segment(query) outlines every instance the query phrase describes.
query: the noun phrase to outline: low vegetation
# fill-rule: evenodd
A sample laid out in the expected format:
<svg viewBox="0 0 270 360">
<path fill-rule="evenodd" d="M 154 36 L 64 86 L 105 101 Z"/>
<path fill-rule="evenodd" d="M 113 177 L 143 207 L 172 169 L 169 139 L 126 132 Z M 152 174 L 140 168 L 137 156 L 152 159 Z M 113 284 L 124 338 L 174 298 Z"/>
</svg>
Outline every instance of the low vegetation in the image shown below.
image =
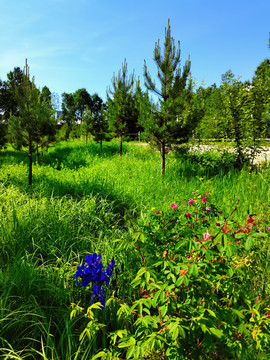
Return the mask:
<svg viewBox="0 0 270 360">
<path fill-rule="evenodd" d="M 159 154 L 148 146 L 123 142 L 123 153 L 120 158 L 118 141 L 104 144 L 102 155 L 98 143 L 79 141 L 57 143 L 41 156 L 39 165 L 33 160 L 33 185 L 27 187 L 27 157 L 10 147 L 1 151 L 0 200 L 0 297 L 0 359 L 32 359 L 139 359 L 219 359 L 267 359 L 269 355 L 269 242 L 270 238 L 269 197 L 270 172 L 267 166 L 262 170 L 251 171 L 249 167 L 237 170 L 230 155 L 207 154 L 198 162 L 194 156 L 182 151 L 168 153 L 166 174 L 160 176 Z M 93 278 L 86 287 L 81 286 L 79 276 L 77 286 L 75 275 L 83 263 L 87 269 L 86 256 L 94 253 L 100 255 L 104 270 L 115 260 L 108 287 L 97 277 Z M 104 309 L 98 301 L 98 293 L 102 302 L 106 301 Z"/>
</svg>

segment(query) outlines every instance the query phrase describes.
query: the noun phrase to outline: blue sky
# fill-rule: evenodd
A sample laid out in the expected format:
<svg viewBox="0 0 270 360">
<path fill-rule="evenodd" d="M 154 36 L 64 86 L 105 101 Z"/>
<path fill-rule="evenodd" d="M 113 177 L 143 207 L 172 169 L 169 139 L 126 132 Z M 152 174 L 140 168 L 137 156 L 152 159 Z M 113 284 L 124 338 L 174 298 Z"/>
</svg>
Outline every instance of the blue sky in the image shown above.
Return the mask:
<svg viewBox="0 0 270 360">
<path fill-rule="evenodd" d="M 143 66 L 145 58 L 151 74 L 156 75 L 156 66 L 153 60 L 154 43 L 159 39 L 163 45 L 166 25 L 169 17 L 173 38 L 180 40 L 182 65 L 190 54 L 192 75 L 200 85 L 203 80 L 207 86 L 215 83 L 220 84 L 222 74 L 230 69 L 244 80 L 251 79 L 257 66 L 266 58 L 270 58 L 270 51 L 267 46 L 270 27 L 270 0 L 264 0 L 177 0 L 134 0 L 0 0 L 0 45 L 1 51 L 0 78 L 5 81 L 7 73 L 18 65 L 23 69 L 26 57 L 30 66 L 30 75 L 34 76 L 38 87 L 48 86 L 53 93 L 73 92 L 80 88 L 86 88 L 90 94 L 96 92 L 105 100 L 107 87 L 110 86 L 113 73 L 117 73 L 126 57 L 129 72 L 135 71 L 135 75 L 143 81 Z"/>
</svg>

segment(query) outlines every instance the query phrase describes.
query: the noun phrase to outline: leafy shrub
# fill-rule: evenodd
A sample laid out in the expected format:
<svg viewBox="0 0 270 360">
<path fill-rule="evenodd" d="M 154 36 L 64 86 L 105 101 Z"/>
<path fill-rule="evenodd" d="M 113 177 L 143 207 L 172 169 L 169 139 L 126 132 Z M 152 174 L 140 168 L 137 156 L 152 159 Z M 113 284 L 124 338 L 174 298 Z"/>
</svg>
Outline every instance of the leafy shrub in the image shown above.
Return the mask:
<svg viewBox="0 0 270 360">
<path fill-rule="evenodd" d="M 126 358 L 131 359 L 265 359 L 270 355 L 269 348 L 270 310 L 268 300 L 269 288 L 264 287 L 269 275 L 269 211 L 263 206 L 263 216 L 249 214 L 245 225 L 241 226 L 234 221 L 233 215 L 237 210 L 237 205 L 228 217 L 224 218 L 222 212 L 209 202 L 208 195 L 193 193 L 193 199 L 187 199 L 179 206 L 173 203 L 170 212 L 166 213 L 158 209 L 153 209 L 149 223 L 145 224 L 130 222 L 132 233 L 130 241 L 120 242 L 118 250 L 128 252 L 135 251 L 139 254 L 141 266 L 131 284 L 135 295 L 131 301 L 113 297 L 107 301 L 106 305 L 118 305 L 117 317 L 122 320 L 123 327 L 109 334 L 111 341 L 111 348 L 100 352 L 93 358 L 112 359 Z M 90 324 L 95 321 L 90 307 L 91 315 Z"/>
<path fill-rule="evenodd" d="M 222 170 L 226 172 L 235 167 L 237 158 L 236 154 L 226 151 L 219 152 L 213 151 L 209 151 L 205 152 L 185 153 L 180 155 L 186 160 L 198 165 L 198 170 L 202 172 L 207 172 L 211 175 L 217 174 Z"/>
</svg>

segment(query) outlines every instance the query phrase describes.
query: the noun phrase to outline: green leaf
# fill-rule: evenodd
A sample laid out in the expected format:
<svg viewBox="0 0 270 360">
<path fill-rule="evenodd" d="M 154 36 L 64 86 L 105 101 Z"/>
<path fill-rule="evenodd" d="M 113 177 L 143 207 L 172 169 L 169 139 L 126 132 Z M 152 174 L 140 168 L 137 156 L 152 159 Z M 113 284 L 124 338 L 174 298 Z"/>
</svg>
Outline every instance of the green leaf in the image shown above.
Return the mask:
<svg viewBox="0 0 270 360">
<path fill-rule="evenodd" d="M 185 286 L 188 286 L 189 284 L 189 280 L 187 276 L 184 276 L 184 280 L 183 281 Z"/>
<path fill-rule="evenodd" d="M 234 309 L 232 308 L 233 313 L 235 313 L 239 318 L 244 319 L 245 317 L 243 313 L 244 312 L 236 309 Z"/>
<path fill-rule="evenodd" d="M 139 270 L 137 273 L 137 277 L 139 277 L 144 274 L 147 270 L 145 267 L 143 267 L 140 269 Z"/>
<path fill-rule="evenodd" d="M 178 327 L 180 335 L 184 340 L 186 336 L 185 333 L 185 332 L 182 326 L 179 325 Z"/>
<path fill-rule="evenodd" d="M 255 233 L 251 234 L 251 236 L 256 238 L 263 237 L 267 237 L 269 236 L 265 233 Z"/>
<path fill-rule="evenodd" d="M 177 251 L 184 245 L 185 245 L 186 242 L 185 241 L 182 241 L 178 242 L 175 246 L 175 251 Z"/>
<path fill-rule="evenodd" d="M 215 312 L 210 309 L 206 309 L 210 315 L 216 318 L 216 316 Z"/>
<path fill-rule="evenodd" d="M 201 323 L 200 325 L 203 332 L 204 334 L 206 332 L 208 328 L 207 328 L 205 324 Z"/>
<path fill-rule="evenodd" d="M 237 239 L 245 238 L 246 236 L 246 234 L 244 233 L 238 233 L 233 236 Z"/>
<path fill-rule="evenodd" d="M 133 354 L 135 350 L 135 346 L 133 346 L 129 348 L 126 355 L 128 360 L 130 357 L 131 359 L 131 357 Z"/>
<path fill-rule="evenodd" d="M 232 255 L 232 252 L 231 245 L 228 245 L 226 249 L 226 254 L 228 258 L 229 256 L 229 259 Z"/>
<path fill-rule="evenodd" d="M 233 276 L 233 271 L 231 267 L 228 271 L 228 276 L 231 277 Z"/>
<path fill-rule="evenodd" d="M 179 328 L 177 327 L 175 327 L 172 333 L 172 340 L 176 340 L 178 336 L 179 332 Z"/>
<path fill-rule="evenodd" d="M 159 308 L 161 316 L 164 317 L 166 314 L 168 310 L 168 309 L 167 305 L 162 305 L 164 306 L 160 307 L 160 310 Z"/>
<path fill-rule="evenodd" d="M 150 277 L 150 272 L 146 271 L 148 272 L 145 272 L 144 276 L 145 274 L 146 283 L 149 283 Z"/>
<path fill-rule="evenodd" d="M 107 354 L 103 351 L 100 352 L 91 358 L 91 360 L 95 360 L 96 359 L 101 358 Z"/>
<path fill-rule="evenodd" d="M 198 276 L 198 272 L 199 274 L 198 268 L 196 264 L 192 264 L 189 269 L 189 274 L 193 275 L 196 279 Z"/>
<path fill-rule="evenodd" d="M 253 245 L 253 241 L 252 237 L 248 237 L 247 242 L 246 240 L 245 246 L 246 250 L 250 250 L 251 249 Z"/>
<path fill-rule="evenodd" d="M 223 336 L 223 332 L 220 330 L 212 327 L 209 329 L 212 334 L 219 338 L 221 338 Z"/>
<path fill-rule="evenodd" d="M 120 348 L 123 348 L 133 346 L 136 344 L 136 340 L 132 337 L 126 341 L 123 341 L 118 344 L 119 349 Z"/>
<path fill-rule="evenodd" d="M 152 301 L 152 305 L 155 309 L 156 308 L 157 302 L 158 299 L 161 292 L 161 290 L 158 290 L 155 294 Z"/>
<path fill-rule="evenodd" d="M 181 286 L 181 285 L 183 281 L 183 276 L 181 276 L 177 279 L 176 284 L 177 287 Z"/>
</svg>

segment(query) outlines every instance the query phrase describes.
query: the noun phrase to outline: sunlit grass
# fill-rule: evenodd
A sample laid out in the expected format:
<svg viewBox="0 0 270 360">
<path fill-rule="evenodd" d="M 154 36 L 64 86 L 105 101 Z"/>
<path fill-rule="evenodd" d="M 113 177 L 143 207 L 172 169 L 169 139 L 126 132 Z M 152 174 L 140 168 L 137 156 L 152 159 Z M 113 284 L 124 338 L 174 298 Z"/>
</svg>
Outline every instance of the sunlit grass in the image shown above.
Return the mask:
<svg viewBox="0 0 270 360">
<path fill-rule="evenodd" d="M 40 165 L 33 164 L 33 187 L 27 186 L 27 155 L 9 148 L 0 152 L 0 297 L 0 355 L 16 358 L 69 359 L 87 359 L 100 347 L 104 346 L 104 339 L 88 341 L 79 348 L 78 336 L 87 319 L 82 316 L 77 322 L 69 320 L 70 304 L 81 302 L 82 306 L 90 302 L 90 295 L 75 286 L 74 273 L 86 254 L 96 251 L 103 254 L 104 260 L 110 259 L 114 256 L 124 270 L 118 278 L 117 291 L 126 296 L 133 296 L 126 285 L 137 267 L 135 255 L 116 252 L 115 239 L 130 237 L 124 218 L 126 214 L 147 219 L 153 208 L 165 210 L 173 203 L 180 203 L 191 196 L 192 192 L 209 193 L 209 200 L 229 214 L 239 199 L 239 209 L 235 215 L 237 219 L 245 219 L 247 214 L 257 213 L 263 203 L 270 203 L 270 170 L 251 172 L 248 168 L 241 171 L 208 166 L 200 166 L 172 153 L 166 156 L 166 173 L 164 177 L 160 177 L 160 160 L 159 153 L 144 145 L 124 144 L 123 157 L 118 156 L 118 142 L 104 143 L 104 153 L 100 154 L 98 144 L 90 143 L 86 146 L 82 141 L 73 143 L 60 143 L 45 152 Z M 114 309 L 106 309 L 101 315 L 109 322 L 112 329 L 117 328 Z"/>
</svg>

